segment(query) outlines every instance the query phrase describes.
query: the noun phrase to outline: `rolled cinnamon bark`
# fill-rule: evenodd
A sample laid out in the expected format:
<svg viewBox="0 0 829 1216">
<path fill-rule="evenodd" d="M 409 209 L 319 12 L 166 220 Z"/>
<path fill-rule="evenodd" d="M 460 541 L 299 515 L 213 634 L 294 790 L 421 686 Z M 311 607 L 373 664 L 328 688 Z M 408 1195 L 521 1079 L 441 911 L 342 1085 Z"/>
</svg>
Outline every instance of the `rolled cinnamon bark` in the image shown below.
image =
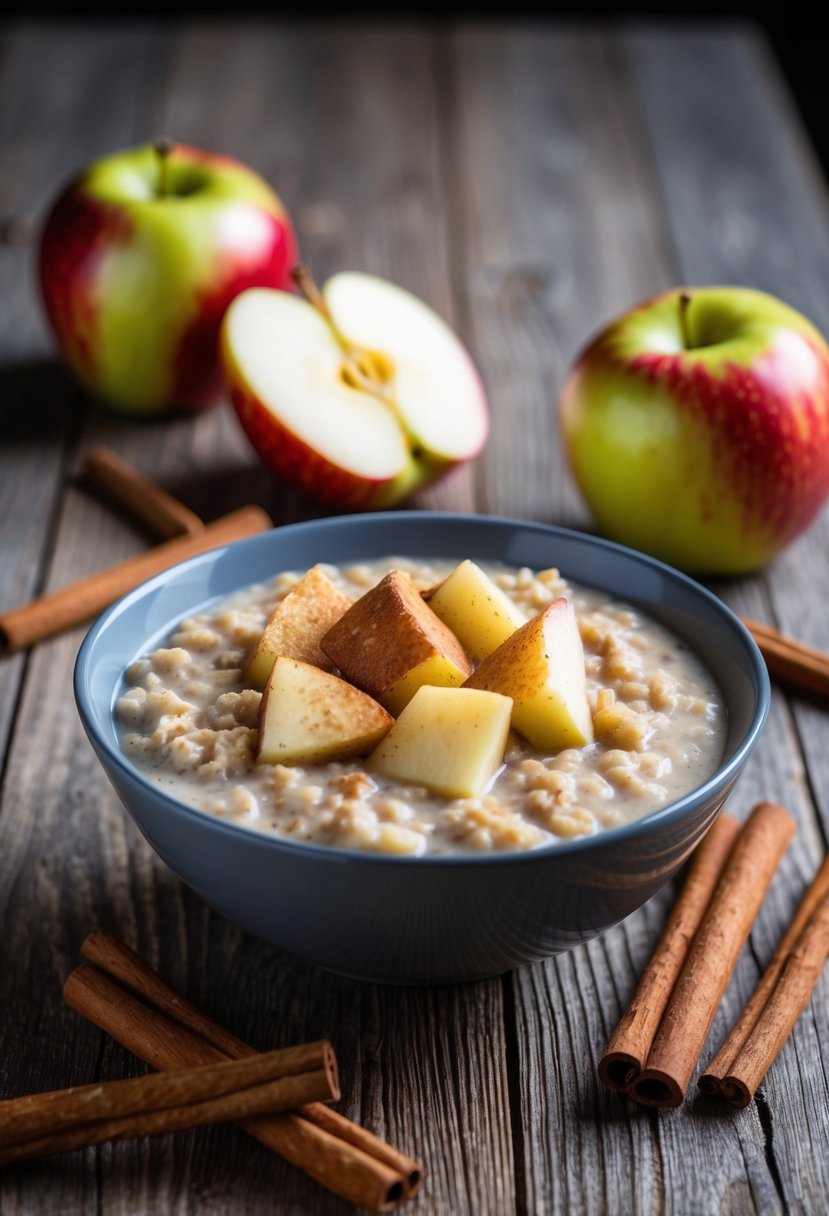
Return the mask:
<svg viewBox="0 0 829 1216">
<path fill-rule="evenodd" d="M 155 535 L 163 539 L 184 535 L 196 535 L 204 530 L 205 524 L 198 515 L 158 485 L 140 474 L 137 470 L 106 447 L 100 445 L 87 452 L 84 462 L 84 469 L 91 483 L 123 507 L 134 517 L 149 527 Z"/>
<path fill-rule="evenodd" d="M 329 1043 L 318 1042 L 255 1056 L 241 1061 L 226 1061 L 195 1068 L 33 1095 L 0 1103 L 0 1164 L 98 1144 L 107 1141 L 172 1131 L 293 1109 L 307 1102 L 339 1098 L 335 1059 Z"/>
<path fill-rule="evenodd" d="M 78 581 L 29 603 L 0 614 L 0 643 L 9 651 L 19 650 L 82 623 L 98 614 L 120 597 L 147 579 L 186 559 L 269 529 L 273 524 L 265 512 L 255 506 L 246 506 L 206 526 L 200 534 L 172 540 Z"/>
<path fill-rule="evenodd" d="M 207 1016 L 164 981 L 133 951 L 116 937 L 99 928 L 88 935 L 81 947 L 82 956 L 114 978 L 130 990 L 231 1058 L 239 1058 L 252 1053 L 253 1049 Z M 302 1117 L 351 1144 L 408 1178 L 409 1196 L 414 1194 L 422 1179 L 422 1166 L 374 1134 L 320 1103 L 315 1103 L 302 1108 Z"/>
<path fill-rule="evenodd" d="M 737 820 L 724 813 L 717 818 L 692 856 L 683 888 L 666 923 L 659 941 L 629 1005 L 610 1041 L 598 1068 L 599 1077 L 608 1088 L 623 1094 L 644 1066 L 662 1017 L 694 936 L 702 919 L 723 867 L 741 826 Z"/>
<path fill-rule="evenodd" d="M 781 939 L 768 967 L 719 1051 L 706 1067 L 698 1082 L 701 1091 L 712 1096 L 720 1094 L 723 1080 L 728 1074 L 757 1022 L 776 983 L 785 962 L 817 908 L 829 892 L 829 856 L 827 856 L 806 891 L 794 918 Z"/>
<path fill-rule="evenodd" d="M 744 618 L 743 623 L 748 629 L 761 652 L 772 676 L 784 682 L 823 698 L 829 697 L 829 655 L 822 652 L 769 626 Z"/>
<path fill-rule="evenodd" d="M 760 1016 L 722 1083 L 722 1093 L 732 1105 L 742 1108 L 748 1105 L 808 1002 L 829 954 L 829 895 L 825 895 L 812 915 L 793 949 L 785 961 L 776 983 Z"/>
<path fill-rule="evenodd" d="M 781 805 L 765 802 L 755 807 L 734 845 L 675 986 L 642 1072 L 631 1082 L 628 1092 L 637 1102 L 654 1107 L 674 1107 L 680 1105 L 717 1008 L 775 870 L 794 833 L 794 821 Z"/>
<path fill-rule="evenodd" d="M 340 1116 L 328 1128 L 315 1121 L 315 1112 L 327 1110 L 317 1102 L 290 1113 L 242 1120 L 242 1128 L 347 1201 L 377 1211 L 389 1211 L 413 1193 L 410 1174 L 421 1180 L 422 1168 L 401 1154 L 396 1154 L 410 1169 L 396 1168 L 386 1163 L 388 1146 L 364 1129 L 361 1144 L 342 1134 L 338 1121 L 354 1126 Z M 185 1019 L 191 1006 L 150 971 L 154 983 L 141 988 L 141 998 L 95 966 L 83 964 L 70 975 L 63 992 L 66 1002 L 156 1069 L 176 1068 L 228 1057 L 220 1049 L 190 1029 L 182 1020 L 172 1020 L 153 1004 L 152 993 L 167 988 L 166 999 L 172 997 L 178 1019 Z M 126 970 L 136 983 L 142 983 L 140 969 L 150 970 L 123 946 Z M 200 1015 L 201 1023 L 217 1032 L 213 1037 L 223 1037 L 241 1045 L 233 1053 L 249 1056 L 254 1051 Z M 104 943 L 122 945 L 107 935 L 97 935 L 99 948 Z"/>
</svg>

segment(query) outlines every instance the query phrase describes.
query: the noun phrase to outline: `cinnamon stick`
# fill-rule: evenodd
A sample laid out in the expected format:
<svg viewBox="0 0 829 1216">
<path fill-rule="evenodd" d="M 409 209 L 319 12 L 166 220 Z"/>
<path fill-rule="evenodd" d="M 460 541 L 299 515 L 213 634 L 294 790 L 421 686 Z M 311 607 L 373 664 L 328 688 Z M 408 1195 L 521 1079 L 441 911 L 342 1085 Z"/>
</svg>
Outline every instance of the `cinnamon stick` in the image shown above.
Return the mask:
<svg viewBox="0 0 829 1216">
<path fill-rule="evenodd" d="M 818 650 L 784 634 L 772 627 L 744 618 L 743 622 L 749 630 L 764 658 L 772 676 L 782 681 L 824 698 L 829 697 L 829 656 Z"/>
<path fill-rule="evenodd" d="M 252 1054 L 254 1050 L 223 1027 L 211 1020 L 164 981 L 129 946 L 100 928 L 88 935 L 81 947 L 81 955 L 168 1017 L 173 1019 L 231 1058 L 238 1058 Z M 300 1113 L 303 1117 L 367 1153 L 407 1177 L 410 1195 L 414 1194 L 422 1178 L 422 1166 L 370 1132 L 319 1102 L 305 1107 Z"/>
<path fill-rule="evenodd" d="M 687 955 L 692 940 L 699 926 L 741 825 L 737 820 L 724 813 L 716 819 L 692 857 L 681 893 L 666 923 L 659 941 L 637 987 L 630 1004 L 612 1037 L 598 1067 L 599 1077 L 608 1088 L 623 1094 L 644 1066 L 664 1012 Z"/>
<path fill-rule="evenodd" d="M 732 1105 L 742 1108 L 748 1105 L 808 1002 L 829 954 L 829 895 L 824 895 L 783 965 L 776 983 L 760 1016 L 722 1083 L 722 1093 Z"/>
<path fill-rule="evenodd" d="M 0 614 L 0 639 L 9 651 L 18 650 L 80 624 L 99 613 L 117 599 L 147 579 L 186 559 L 269 529 L 273 524 L 265 512 L 255 506 L 246 506 L 207 525 L 200 534 L 171 540 L 29 603 Z"/>
<path fill-rule="evenodd" d="M 111 1140 L 179 1130 L 212 1123 L 289 1110 L 310 1101 L 339 1098 L 336 1063 L 330 1043 L 318 1042 L 247 1058 L 120 1081 L 71 1088 L 0 1102 L 0 1164 L 89 1146 Z"/>
<path fill-rule="evenodd" d="M 150 479 L 146 478 L 128 463 L 104 445 L 89 449 L 84 460 L 84 470 L 90 482 L 110 498 L 126 509 L 131 515 L 151 529 L 161 540 L 183 535 L 196 535 L 205 528 L 203 520 L 179 500 Z"/>
<path fill-rule="evenodd" d="M 755 807 L 735 843 L 675 985 L 643 1070 L 632 1082 L 628 1092 L 637 1102 L 654 1107 L 674 1107 L 680 1104 L 729 978 L 780 860 L 794 834 L 795 822 L 781 805 L 765 802 Z"/>
<path fill-rule="evenodd" d="M 324 1120 L 325 1107 L 313 1102 L 290 1114 L 246 1119 L 240 1124 L 248 1132 L 346 1200 L 377 1211 L 388 1211 L 414 1192 L 422 1176 L 422 1168 L 367 1131 L 338 1116 L 332 1121 Z M 125 968 L 140 986 L 141 998 L 98 968 L 84 963 L 69 976 L 64 992 L 66 1002 L 156 1069 L 186 1066 L 228 1057 L 224 1052 L 187 1026 L 191 1006 L 150 971 L 154 983 L 145 987 L 134 963 L 149 971 L 126 947 L 122 947 Z M 251 1055 L 252 1049 L 199 1013 L 198 1025 L 208 1028 L 214 1039 L 223 1040 L 226 1045 L 238 1044 L 233 1053 Z M 166 991 L 166 1000 L 172 995 L 179 1021 L 164 1015 L 151 999 L 159 984 Z M 95 934 L 99 946 L 105 944 L 122 944 L 106 935 Z"/>
<path fill-rule="evenodd" d="M 760 1017 L 785 963 L 818 906 L 829 893 L 829 856 L 827 856 L 807 889 L 792 921 L 780 941 L 766 970 L 741 1014 L 719 1051 L 710 1062 L 698 1082 L 701 1091 L 712 1096 L 721 1093 L 723 1080 L 733 1070 L 733 1066 Z"/>
<path fill-rule="evenodd" d="M 64 988 L 64 998 L 69 1006 L 104 1030 L 130 1051 L 158 1070 L 191 1066 L 227 1058 L 215 1047 L 135 997 L 125 988 L 91 965 L 83 964 L 71 973 Z M 349 1202 L 378 1211 L 389 1211 L 406 1196 L 405 1181 L 400 1174 L 291 1112 L 275 1116 L 247 1118 L 240 1123 L 243 1129 Z"/>
</svg>

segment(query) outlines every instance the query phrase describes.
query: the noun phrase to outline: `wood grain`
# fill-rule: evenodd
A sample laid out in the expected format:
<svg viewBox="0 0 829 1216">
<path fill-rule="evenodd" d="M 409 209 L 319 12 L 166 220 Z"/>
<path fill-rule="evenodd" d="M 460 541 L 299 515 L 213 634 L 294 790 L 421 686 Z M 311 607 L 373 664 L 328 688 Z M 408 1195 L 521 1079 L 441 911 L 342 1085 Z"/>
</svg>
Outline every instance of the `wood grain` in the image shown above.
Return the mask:
<svg viewBox="0 0 829 1216">
<path fill-rule="evenodd" d="M 452 1211 L 513 1210 L 513 1188 L 500 983 L 426 995 L 369 988 L 325 976 L 253 942 L 206 909 L 169 874 L 126 819 L 87 747 L 68 699 L 78 631 L 33 652 L 8 768 L 0 832 L 0 908 L 11 929 L 5 939 L 0 1005 L 11 1012 L 0 1031 L 4 1058 L 18 1060 L 28 1089 L 125 1075 L 135 1067 L 128 1057 L 60 1008 L 56 996 L 86 931 L 102 922 L 126 937 L 209 1012 L 259 1046 L 304 1040 L 311 1024 L 326 1024 L 344 1060 L 342 1110 L 390 1140 L 429 1156 L 430 1181 L 418 1205 L 444 1204 Z M 242 27 L 231 41 L 219 27 L 207 26 L 153 40 L 163 69 L 150 74 L 144 108 L 152 126 L 247 159 L 273 179 L 298 218 L 302 240 L 322 276 L 341 265 L 364 266 L 407 283 L 445 312 L 452 308 L 441 235 L 431 38 L 403 27 L 363 38 L 356 30 Z M 136 1195 L 146 1210 L 208 1213 L 271 1212 L 277 1194 L 281 1213 L 340 1213 L 345 1206 L 232 1131 L 212 1129 L 177 1138 L 174 1162 L 164 1145 L 116 1144 L 85 1154 L 76 1165 L 84 1188 L 53 1188 L 63 1213 L 94 1207 L 117 1216 L 133 1212 Z M 118 417 L 92 412 L 77 436 L 73 452 L 102 441 L 155 477 L 207 518 L 253 498 L 283 520 L 307 515 L 310 508 L 263 477 L 231 413 L 221 410 L 200 417 L 126 426 Z M 145 542 L 120 519 L 74 486 L 63 494 L 46 589 L 139 549 Z M 21 1166 L 0 1178 L 0 1199 L 25 1211 L 44 1204 L 44 1174 Z M 367 156 L 358 176 L 352 169 L 365 126 L 390 160 Z M 470 505 L 463 479 L 431 493 L 448 505 Z M 45 1027 L 61 1048 L 47 1058 L 38 1050 Z M 27 1015 L 33 992 L 46 988 L 39 1018 Z M 386 101 L 380 109 L 365 79 L 378 79 Z M 70 57 L 81 32 L 65 31 L 64 53 Z M 335 113 L 351 136 L 343 142 L 331 124 Z M 127 121 L 115 145 L 134 138 Z M 200 497 L 210 475 L 209 503 Z M 426 240 L 437 253 L 424 259 Z M 51 763 L 41 762 L 46 739 Z M 9 1086 L 22 1088 L 16 1069 Z"/>
<path fill-rule="evenodd" d="M 767 51 L 757 36 L 739 28 L 717 37 L 698 29 L 680 43 L 660 31 L 638 31 L 628 42 L 632 68 L 670 217 L 671 232 L 686 282 L 737 281 L 771 291 L 807 313 L 825 330 L 829 329 L 829 308 L 823 287 L 829 263 L 825 191 Z M 829 1163 L 820 1149 L 828 1130 L 827 1048 L 820 1043 L 829 984 L 824 976 L 811 1005 L 760 1090 L 765 1150 L 785 1207 L 820 1207 L 829 1187 Z M 791 712 L 772 722 L 752 764 L 752 780 L 763 777 L 764 796 L 794 798 L 801 831 L 791 851 L 789 882 L 775 884 L 765 914 L 751 938 L 757 961 L 750 977 L 753 984 L 767 961 L 825 847 L 827 768 L 825 711 L 794 697 Z M 772 564 L 763 580 L 768 600 L 764 618 L 822 649 L 829 643 L 829 625 L 819 604 L 828 582 L 829 514 L 826 510 L 812 528 Z M 750 585 L 724 591 L 731 605 L 745 609 Z M 757 1118 L 755 1106 L 739 1122 Z M 728 1005 L 733 1021 L 741 1005 Z M 726 1029 L 710 1039 L 718 1047 Z M 713 214 L 722 217 L 719 223 L 706 222 Z"/>
<path fill-rule="evenodd" d="M 555 466 L 521 465 L 520 460 L 550 460 L 550 446 L 537 442 L 568 359 L 551 362 L 549 347 L 572 324 L 589 333 L 577 310 L 596 320 L 628 305 L 652 290 L 686 278 L 671 248 L 676 235 L 663 208 L 661 170 L 682 160 L 691 135 L 679 142 L 675 132 L 694 112 L 681 92 L 673 102 L 672 150 L 660 147 L 654 166 L 640 109 L 662 115 L 668 103 L 661 97 L 646 102 L 634 89 L 637 76 L 629 46 L 592 32 L 506 34 L 500 30 L 466 35 L 460 46 L 461 139 L 467 144 L 466 165 L 493 164 L 492 181 L 466 174 L 470 239 L 477 254 L 528 232 L 536 256 L 554 261 L 558 277 L 579 285 L 562 297 L 578 314 L 572 322 L 563 306 L 555 320 L 525 311 L 511 312 L 507 347 L 501 339 L 502 313 L 477 300 L 474 311 L 482 351 L 499 353 L 505 395 L 521 393 L 521 368 L 532 368 L 531 386 L 550 385 L 524 420 L 537 441 L 534 450 L 511 429 L 494 448 L 516 512 L 569 521 L 568 493 Z M 672 1203 L 675 1211 L 707 1211 L 750 1203 L 760 1210 L 780 1208 L 776 1157 L 767 1150 L 766 1127 L 756 1118 L 723 1127 L 704 1120 L 656 1123 L 596 1092 L 594 1064 L 658 936 L 665 896 L 587 950 L 514 975 L 517 1051 L 511 1074 L 519 1091 L 515 1103 L 525 1145 L 519 1172 L 527 1210 L 642 1211 Z M 802 838 L 774 889 L 755 936 L 759 952 L 785 917 L 779 907 L 817 853 L 817 832 L 809 794 L 787 768 L 798 749 L 791 719 L 779 697 L 768 732 L 784 744 L 759 751 L 739 788 L 735 809 L 743 815 L 754 798 L 776 796 L 798 808 Z M 735 1014 L 756 976 L 756 963 L 745 956 L 725 1007 Z M 719 587 L 735 607 L 769 599 L 763 579 L 754 579 L 739 588 Z M 659 37 L 659 54 L 674 56 L 661 70 L 667 90 L 684 60 L 682 38 Z M 562 1169 L 562 1144 L 577 1148 L 581 1170 Z M 704 217 L 700 178 L 691 205 Z M 544 132 L 543 151 L 526 136 L 524 132 Z M 548 217 L 557 206 L 566 216 L 557 226 Z M 726 272 L 710 266 L 706 277 L 718 281 Z M 722 1015 L 715 1023 L 712 1039 L 725 1031 Z M 730 76 L 723 70 L 714 79 L 726 89 Z M 554 231 L 544 240 L 541 215 Z M 615 242 L 611 215 L 621 226 Z M 512 206 L 497 206 L 506 191 Z M 517 212 L 523 224 L 506 223 Z M 568 358 L 578 342 L 569 340 Z"/>
<path fill-rule="evenodd" d="M 46 206 L 62 178 L 110 143 L 127 138 L 121 118 L 100 104 L 100 96 L 112 93 L 116 78 L 124 109 L 132 110 L 140 91 L 148 38 L 92 27 L 74 56 L 68 57 L 60 29 L 47 25 L 23 29 L 5 38 L 0 66 L 0 216 L 22 227 L 23 244 L 0 244 L 0 383 L 0 517 L 3 521 L 0 609 L 29 600 L 40 588 L 48 558 L 70 447 L 83 408 L 80 395 L 53 359 L 51 343 L 38 308 L 32 252 Z M 26 661 L 22 656 L 4 664 L 0 678 L 0 754 L 5 753 Z"/>
<path fill-rule="evenodd" d="M 297 221 L 303 253 L 320 279 L 341 267 L 360 267 L 403 282 L 457 325 L 480 362 L 493 406 L 493 440 L 478 464 L 422 495 L 423 503 L 590 526 L 558 447 L 554 402 L 571 357 L 601 323 L 642 296 L 680 281 L 742 281 L 780 293 L 828 329 L 826 194 L 763 43 L 747 28 L 586 28 L 510 22 L 439 30 L 411 25 L 209 24 L 166 27 L 44 24 L 7 31 L 0 61 L 0 213 L 37 220 L 49 193 L 76 164 L 162 131 L 239 156 L 273 180 Z M 410 1211 L 495 1216 L 553 1211 L 594 1213 L 819 1211 L 828 1192 L 826 977 L 749 1110 L 724 1120 L 699 1104 L 665 1120 L 635 1109 L 599 1089 L 594 1066 L 657 939 L 670 892 L 588 947 L 495 982 L 453 989 L 411 990 L 372 987 L 334 978 L 268 950 L 211 912 L 173 878 L 125 817 L 82 735 L 71 704 L 71 672 L 81 630 L 0 667 L 0 755 L 5 751 L 0 809 L 0 1084 L 4 1095 L 132 1074 L 134 1062 L 61 1006 L 59 990 L 86 933 L 98 923 L 117 931 L 208 1013 L 261 1049 L 330 1036 L 341 1060 L 344 1113 L 425 1159 L 429 1181 Z M 209 519 L 253 500 L 283 523 L 320 510 L 278 486 L 259 465 L 229 410 L 136 425 L 90 407 L 53 364 L 31 284 L 31 248 L 0 248 L 0 388 L 0 538 L 3 608 L 141 550 L 146 538 L 68 481 L 89 445 L 105 442 Z M 208 1129 L 154 1144 L 117 1144 L 0 1174 L 0 1211 L 61 1215 L 151 1212 L 340 1216 L 349 1209 L 230 1129 Z M 776 692 L 767 734 L 731 801 L 737 816 L 761 798 L 777 798 L 799 819 L 799 835 L 777 877 L 711 1032 L 712 1046 L 727 1032 L 790 916 L 826 842 L 829 787 L 823 710 Z M 737 609 L 829 650 L 829 523 L 825 517 L 762 576 L 715 587 Z"/>
</svg>

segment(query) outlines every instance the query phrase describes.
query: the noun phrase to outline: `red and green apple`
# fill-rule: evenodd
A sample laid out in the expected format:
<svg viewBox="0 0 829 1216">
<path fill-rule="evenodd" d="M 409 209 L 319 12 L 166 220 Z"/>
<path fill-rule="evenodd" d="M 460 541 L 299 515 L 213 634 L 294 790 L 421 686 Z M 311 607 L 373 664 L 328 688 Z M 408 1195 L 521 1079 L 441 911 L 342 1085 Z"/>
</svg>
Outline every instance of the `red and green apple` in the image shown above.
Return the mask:
<svg viewBox="0 0 829 1216">
<path fill-rule="evenodd" d="M 475 457 L 487 440 L 489 420 L 486 397 L 473 361 L 450 327 L 422 301 L 394 283 L 364 273 L 342 272 L 331 277 L 320 292 L 300 267 L 296 276 L 307 298 L 261 289 L 246 290 L 229 307 L 222 327 L 221 350 L 231 398 L 245 431 L 264 462 L 288 483 L 325 502 L 360 509 L 392 506 L 458 463 Z"/>
<path fill-rule="evenodd" d="M 817 329 L 800 313 L 766 293 L 739 287 L 678 288 L 646 301 L 608 326 L 578 358 L 562 390 L 560 409 L 563 434 L 575 478 L 604 534 L 692 572 L 737 573 L 759 567 L 808 526 L 829 494 L 829 348 Z"/>
<path fill-rule="evenodd" d="M 292 290 L 290 272 L 296 260 L 296 241 L 290 220 L 278 197 L 261 177 L 235 160 L 182 145 L 160 142 L 111 155 L 91 165 L 66 187 L 52 207 L 41 238 L 39 271 L 43 303 L 67 363 L 87 388 L 113 407 L 141 415 L 179 408 L 197 411 L 219 399 L 223 387 L 218 352 L 219 327 L 228 304 L 241 291 L 254 285 Z"/>
</svg>

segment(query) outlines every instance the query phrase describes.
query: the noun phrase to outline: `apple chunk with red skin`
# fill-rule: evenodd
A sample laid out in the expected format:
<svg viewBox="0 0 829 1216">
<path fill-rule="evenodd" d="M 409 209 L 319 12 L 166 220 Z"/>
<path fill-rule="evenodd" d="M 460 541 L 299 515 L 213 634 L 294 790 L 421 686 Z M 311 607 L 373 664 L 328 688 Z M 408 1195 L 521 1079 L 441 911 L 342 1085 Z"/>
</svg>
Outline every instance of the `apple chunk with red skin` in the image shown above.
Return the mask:
<svg viewBox="0 0 829 1216">
<path fill-rule="evenodd" d="M 744 288 L 710 287 L 672 290 L 642 304 L 607 327 L 580 356 L 565 383 L 560 402 L 562 429 L 574 475 L 604 534 L 693 572 L 738 573 L 759 567 L 809 525 L 829 493 L 829 347 L 814 326 L 798 312 L 765 293 Z"/>
<path fill-rule="evenodd" d="M 422 685 L 459 686 L 472 672 L 472 664 L 457 638 L 422 599 L 410 576 L 401 571 L 392 571 L 353 604 L 320 641 L 320 649 L 349 680 L 375 697 L 393 714 L 399 714 Z"/>
<path fill-rule="evenodd" d="M 308 300 L 261 289 L 241 294 L 229 309 L 222 328 L 221 347 L 231 398 L 246 433 L 265 464 L 290 484 L 325 502 L 359 508 L 389 507 L 482 449 L 488 434 L 488 409 L 481 382 L 470 356 L 447 324 L 421 300 L 390 282 L 361 272 L 336 273 L 319 291 L 303 282 Z"/>
<path fill-rule="evenodd" d="M 218 346 L 220 324 L 228 304 L 240 291 L 257 285 L 290 290 L 297 246 L 291 222 L 279 198 L 261 177 L 237 161 L 184 145 L 165 143 L 122 151 L 93 163 L 64 189 L 49 213 L 40 241 L 39 276 L 44 307 L 65 359 L 80 381 L 106 404 L 134 414 L 160 413 L 177 408 L 196 410 L 219 401 L 223 388 Z"/>
<path fill-rule="evenodd" d="M 587 698 L 584 652 L 575 613 L 569 601 L 562 597 L 549 604 L 546 609 L 514 632 L 481 663 L 463 687 L 487 690 L 513 698 L 512 724 L 537 750 L 551 752 L 571 747 L 578 748 L 594 742 L 593 723 Z"/>
</svg>

